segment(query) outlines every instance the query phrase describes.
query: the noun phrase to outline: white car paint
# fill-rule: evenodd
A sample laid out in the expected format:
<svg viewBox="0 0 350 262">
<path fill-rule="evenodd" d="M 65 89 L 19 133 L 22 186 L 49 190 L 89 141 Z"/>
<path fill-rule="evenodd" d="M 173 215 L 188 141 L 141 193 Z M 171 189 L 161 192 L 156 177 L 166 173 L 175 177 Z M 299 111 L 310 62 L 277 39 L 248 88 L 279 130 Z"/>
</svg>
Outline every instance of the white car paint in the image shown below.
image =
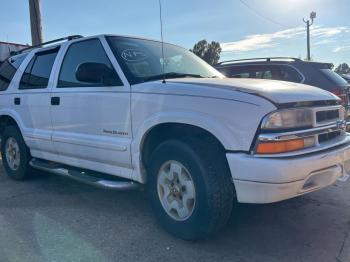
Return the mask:
<svg viewBox="0 0 350 262">
<path fill-rule="evenodd" d="M 122 177 L 145 183 L 147 178 L 141 163 L 141 153 L 144 139 L 152 128 L 162 123 L 183 123 L 203 128 L 215 136 L 228 152 L 227 157 L 238 195 L 238 200 L 244 202 L 269 202 L 295 196 L 295 192 L 277 190 L 272 198 L 253 192 L 262 192 L 256 182 L 267 183 L 289 183 L 289 180 L 278 181 L 280 175 L 301 176 L 298 181 L 303 180 L 324 163 L 338 165 L 345 159 L 335 158 L 330 154 L 318 153 L 316 158 L 326 160 L 316 166 L 305 156 L 299 156 L 292 171 L 285 171 L 291 164 L 270 158 L 266 161 L 270 164 L 265 169 L 260 166 L 262 160 L 248 154 L 263 116 L 277 109 L 278 104 L 312 101 L 337 100 L 335 96 L 323 90 L 309 86 L 276 81 L 244 79 L 199 79 L 187 78 L 163 81 L 154 81 L 130 86 L 106 41 L 104 36 L 96 36 L 101 42 L 109 58 L 122 81 L 124 85 L 116 87 L 64 88 L 56 88 L 58 75 L 63 58 L 68 46 L 82 39 L 74 40 L 61 44 L 50 78 L 48 88 L 41 90 L 18 90 L 18 84 L 23 72 L 31 58 L 37 50 L 33 50 L 24 61 L 7 90 L 0 93 L 0 115 L 9 115 L 15 119 L 34 158 L 35 157 Z M 50 106 L 50 97 L 61 96 L 61 106 Z M 13 99 L 19 95 L 23 102 L 20 106 L 14 106 Z M 246 186 L 242 181 L 250 181 L 254 185 L 245 191 Z M 280 164 L 278 173 L 273 169 L 274 164 Z M 336 154 L 346 153 L 348 149 L 341 149 Z M 307 169 L 311 172 L 297 173 L 302 169 Z M 286 192 L 292 192 L 283 197 L 278 196 Z M 267 179 L 272 172 L 274 175 L 272 180 Z M 249 194 L 249 200 L 243 196 Z"/>
<path fill-rule="evenodd" d="M 183 79 L 180 83 L 196 86 L 200 86 L 202 85 L 224 89 L 228 89 L 261 96 L 275 103 L 280 104 L 307 101 L 329 100 L 338 99 L 338 97 L 327 91 L 311 86 L 297 83 L 282 81 L 259 79 L 252 79 L 227 78 L 223 79 Z M 172 80 L 172 82 L 180 82 L 177 78 L 176 80 Z M 211 89 L 214 92 L 218 89 Z M 217 97 L 213 93 L 212 96 Z M 220 93 L 218 93 L 219 97 Z"/>
</svg>

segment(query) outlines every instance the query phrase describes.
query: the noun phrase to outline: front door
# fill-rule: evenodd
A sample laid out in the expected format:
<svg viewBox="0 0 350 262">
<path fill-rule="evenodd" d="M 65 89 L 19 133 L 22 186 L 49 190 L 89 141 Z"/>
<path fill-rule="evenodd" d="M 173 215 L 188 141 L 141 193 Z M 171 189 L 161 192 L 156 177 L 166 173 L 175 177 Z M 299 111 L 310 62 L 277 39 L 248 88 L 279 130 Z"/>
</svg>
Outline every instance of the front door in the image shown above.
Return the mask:
<svg viewBox="0 0 350 262">
<path fill-rule="evenodd" d="M 70 43 L 62 60 L 62 64 L 57 77 L 57 83 L 51 95 L 51 109 L 53 129 L 52 140 L 61 162 L 75 166 L 130 178 L 131 172 L 130 142 L 132 138 L 130 108 L 130 87 L 123 84 L 111 63 L 99 38 L 93 38 Z M 76 74 L 77 68 L 84 63 L 96 63 L 101 64 L 113 71 L 107 82 L 95 83 L 78 80 Z"/>
</svg>

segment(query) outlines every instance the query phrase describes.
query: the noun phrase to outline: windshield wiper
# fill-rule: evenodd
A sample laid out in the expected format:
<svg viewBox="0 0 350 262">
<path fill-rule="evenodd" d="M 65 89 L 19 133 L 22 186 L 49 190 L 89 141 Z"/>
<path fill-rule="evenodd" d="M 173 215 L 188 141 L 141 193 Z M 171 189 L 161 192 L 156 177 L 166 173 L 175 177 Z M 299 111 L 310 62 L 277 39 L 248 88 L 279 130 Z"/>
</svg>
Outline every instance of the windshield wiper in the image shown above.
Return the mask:
<svg viewBox="0 0 350 262">
<path fill-rule="evenodd" d="M 179 78 L 191 77 L 196 78 L 202 78 L 204 77 L 198 74 L 181 73 L 173 72 L 169 72 L 164 74 L 155 75 L 148 77 L 145 78 L 144 81 L 160 80 L 164 79 Z"/>
</svg>

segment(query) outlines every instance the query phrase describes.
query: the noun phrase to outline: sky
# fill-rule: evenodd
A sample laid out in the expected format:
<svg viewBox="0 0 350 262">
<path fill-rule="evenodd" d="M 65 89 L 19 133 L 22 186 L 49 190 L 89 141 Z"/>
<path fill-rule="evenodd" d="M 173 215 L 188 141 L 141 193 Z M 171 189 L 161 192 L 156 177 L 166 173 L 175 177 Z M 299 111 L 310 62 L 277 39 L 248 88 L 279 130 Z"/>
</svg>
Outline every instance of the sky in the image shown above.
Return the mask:
<svg viewBox="0 0 350 262">
<path fill-rule="evenodd" d="M 302 18 L 308 18 L 311 11 L 317 11 L 317 16 L 311 29 L 311 52 L 313 60 L 331 62 L 336 65 L 345 62 L 350 63 L 350 21 L 349 17 L 350 5 L 350 0 L 197 0 L 161 0 L 163 9 L 163 28 L 164 40 L 190 49 L 198 41 L 203 39 L 220 42 L 222 49 L 221 60 L 249 58 L 256 57 L 281 56 L 306 57 L 306 30 Z M 68 35 L 79 34 L 86 36 L 105 33 L 138 36 L 160 40 L 159 7 L 157 0 L 41 0 L 43 35 L 46 41 Z M 0 41 L 6 41 L 20 43 L 31 43 L 29 21 L 28 0 L 0 0 Z"/>
</svg>

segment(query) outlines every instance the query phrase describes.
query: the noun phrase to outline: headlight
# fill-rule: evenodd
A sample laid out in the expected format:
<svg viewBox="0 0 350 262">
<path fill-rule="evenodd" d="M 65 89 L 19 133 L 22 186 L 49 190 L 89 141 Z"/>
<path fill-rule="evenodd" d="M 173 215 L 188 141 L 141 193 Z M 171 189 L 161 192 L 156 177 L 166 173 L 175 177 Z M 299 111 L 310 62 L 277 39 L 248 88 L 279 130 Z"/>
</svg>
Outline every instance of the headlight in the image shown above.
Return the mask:
<svg viewBox="0 0 350 262">
<path fill-rule="evenodd" d="M 313 126 L 313 111 L 309 109 L 287 109 L 285 110 L 280 110 L 273 112 L 268 115 L 263 119 L 261 128 L 264 130 L 268 130 L 287 129 L 311 127 Z"/>
</svg>

